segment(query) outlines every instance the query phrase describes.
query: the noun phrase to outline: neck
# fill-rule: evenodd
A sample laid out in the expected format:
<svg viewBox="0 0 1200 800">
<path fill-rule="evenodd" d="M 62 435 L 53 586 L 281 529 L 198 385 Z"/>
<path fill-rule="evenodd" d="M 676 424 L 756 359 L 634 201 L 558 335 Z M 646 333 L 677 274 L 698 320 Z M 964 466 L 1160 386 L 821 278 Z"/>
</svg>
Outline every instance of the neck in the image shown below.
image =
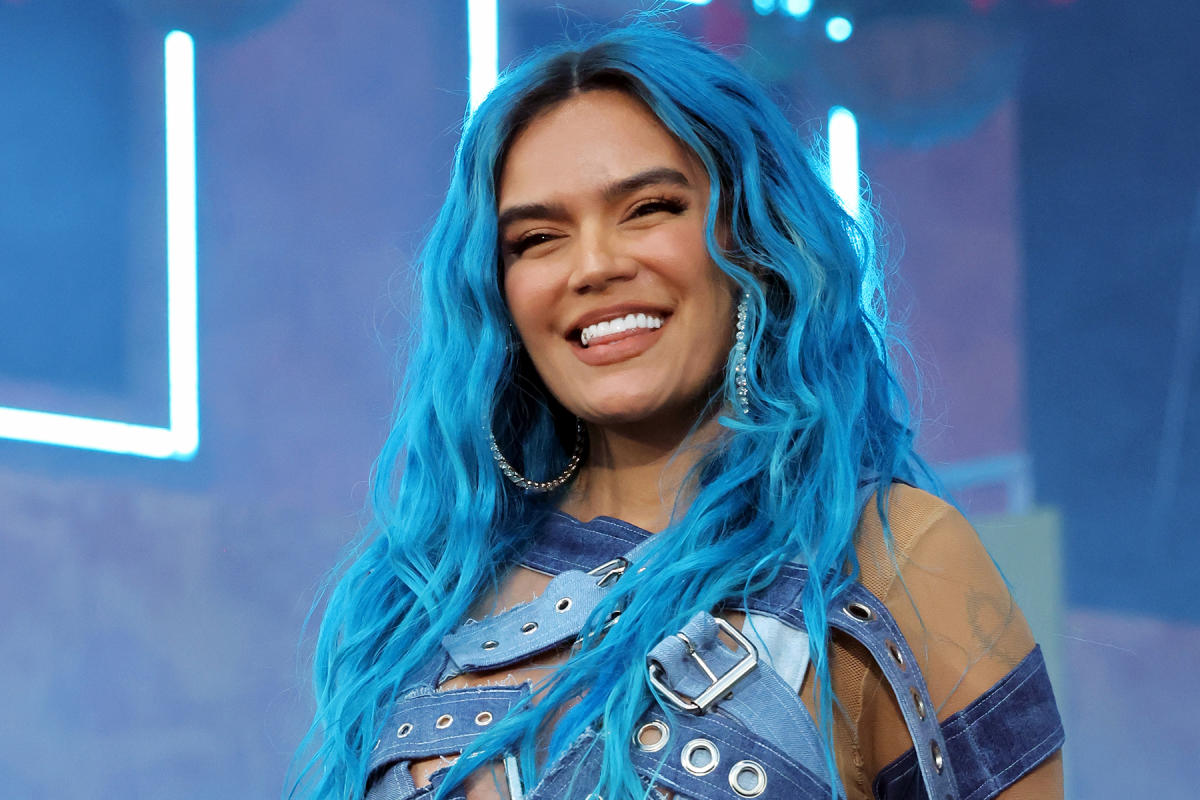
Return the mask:
<svg viewBox="0 0 1200 800">
<path fill-rule="evenodd" d="M 588 425 L 589 445 L 588 459 L 560 504 L 560 509 L 584 521 L 601 515 L 615 517 L 653 532 L 661 531 L 669 525 L 678 498 L 680 514 L 695 492 L 695 485 L 685 485 L 689 472 L 722 431 L 715 412 L 703 419 L 689 438 L 688 434 L 696 415 L 679 414 L 665 424 L 660 420 L 623 425 Z"/>
</svg>

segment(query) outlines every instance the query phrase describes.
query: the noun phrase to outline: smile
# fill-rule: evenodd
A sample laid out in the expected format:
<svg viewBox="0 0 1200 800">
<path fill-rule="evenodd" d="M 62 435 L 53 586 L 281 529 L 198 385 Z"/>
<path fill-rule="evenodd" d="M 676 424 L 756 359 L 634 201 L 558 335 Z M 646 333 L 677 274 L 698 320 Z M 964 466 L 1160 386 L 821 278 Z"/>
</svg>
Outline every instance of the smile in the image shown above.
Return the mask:
<svg viewBox="0 0 1200 800">
<path fill-rule="evenodd" d="M 652 330 L 662 327 L 663 322 L 662 318 L 653 314 L 637 313 L 631 313 L 624 316 L 595 323 L 584 327 L 580 332 L 580 343 L 585 349 L 591 344 L 601 344 L 621 338 L 624 333 L 641 329 Z"/>
</svg>

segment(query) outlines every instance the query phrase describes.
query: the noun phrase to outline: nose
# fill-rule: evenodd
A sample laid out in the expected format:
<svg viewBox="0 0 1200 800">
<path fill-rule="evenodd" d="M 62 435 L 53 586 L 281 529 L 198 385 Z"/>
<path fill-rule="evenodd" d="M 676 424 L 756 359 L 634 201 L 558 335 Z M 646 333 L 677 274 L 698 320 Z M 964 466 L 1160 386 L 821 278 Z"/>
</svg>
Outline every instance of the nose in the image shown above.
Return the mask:
<svg viewBox="0 0 1200 800">
<path fill-rule="evenodd" d="M 568 281 L 568 288 L 573 292 L 582 294 L 593 292 L 602 291 L 612 283 L 630 280 L 636 275 L 638 267 L 635 259 L 616 250 L 609 238 L 602 233 L 596 232 L 581 235 L 574 256 L 574 261 Z"/>
</svg>

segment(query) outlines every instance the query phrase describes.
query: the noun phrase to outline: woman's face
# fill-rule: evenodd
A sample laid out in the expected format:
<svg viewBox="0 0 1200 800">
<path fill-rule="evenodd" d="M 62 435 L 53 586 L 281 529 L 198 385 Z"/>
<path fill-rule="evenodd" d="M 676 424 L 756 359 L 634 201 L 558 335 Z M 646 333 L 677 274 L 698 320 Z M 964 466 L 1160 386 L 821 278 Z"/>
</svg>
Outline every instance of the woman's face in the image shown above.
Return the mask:
<svg viewBox="0 0 1200 800">
<path fill-rule="evenodd" d="M 705 246 L 704 226 L 709 188 L 706 172 L 693 154 L 671 136 L 642 103 L 619 91 L 598 90 L 577 94 L 534 119 L 512 142 L 500 178 L 498 206 L 506 301 L 520 337 L 545 384 L 566 409 L 594 424 L 615 425 L 695 414 L 721 376 L 731 347 L 734 312 L 733 282 L 714 265 Z"/>
</svg>

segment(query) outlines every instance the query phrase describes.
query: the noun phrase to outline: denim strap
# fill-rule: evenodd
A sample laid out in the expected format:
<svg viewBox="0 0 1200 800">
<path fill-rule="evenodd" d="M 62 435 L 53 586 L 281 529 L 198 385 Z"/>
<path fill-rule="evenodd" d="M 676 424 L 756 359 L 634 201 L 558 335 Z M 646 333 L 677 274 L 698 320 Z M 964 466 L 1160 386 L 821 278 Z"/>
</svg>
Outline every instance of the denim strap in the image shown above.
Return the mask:
<svg viewBox="0 0 1200 800">
<path fill-rule="evenodd" d="M 493 669 L 517 663 L 578 637 L 590 615 L 606 595 L 625 567 L 641 558 L 654 541 L 648 538 L 629 550 L 607 559 L 610 563 L 591 564 L 587 572 L 575 568 L 557 574 L 538 598 L 477 622 L 468 623 L 444 637 L 441 643 L 451 659 L 442 678 L 471 671 Z"/>
<path fill-rule="evenodd" d="M 428 687 L 420 689 L 396 701 L 381 735 L 371 753 L 368 774 L 376 776 L 368 786 L 367 799 L 372 800 L 407 800 L 420 795 L 414 784 L 409 768 L 412 761 L 433 756 L 456 755 L 464 751 L 481 732 L 508 713 L 513 706 L 527 698 L 530 693 L 529 684 L 516 686 L 492 686 L 436 691 Z"/>
<path fill-rule="evenodd" d="M 452 660 L 444 677 L 473 671 L 494 669 L 519 662 L 577 636 L 590 615 L 607 593 L 602 577 L 575 570 L 570 570 L 557 575 L 537 599 L 514 607 L 479 622 L 466 624 L 444 637 L 442 643 Z"/>
<path fill-rule="evenodd" d="M 951 756 L 924 679 L 914 655 L 894 619 L 884 604 L 862 585 L 854 582 L 833 601 L 827 611 L 829 625 L 850 635 L 869 650 L 889 683 L 912 739 L 918 767 L 932 798 L 954 800 L 959 797 Z"/>
<path fill-rule="evenodd" d="M 963 800 L 988 800 L 1008 788 L 1062 746 L 1065 736 L 1041 650 L 1036 646 L 1009 674 L 965 708 L 948 718 L 942 725 L 951 759 L 955 763 L 958 791 Z M 916 764 L 916 754 L 910 750 L 879 772 L 874 784 L 874 795 L 881 800 L 905 800 L 925 797 L 924 785 Z"/>
<path fill-rule="evenodd" d="M 798 694 L 764 661 L 760 661 L 733 686 L 731 694 L 716 702 L 715 708 L 735 719 L 795 762 L 806 765 L 816 773 L 819 780 L 829 782 L 829 776 L 818 730 Z M 648 660 L 659 666 L 663 674 L 662 681 L 675 691 L 695 699 L 714 682 L 703 670 L 701 663 L 718 676 L 732 672 L 744 657 L 743 653 L 730 651 L 718 637 L 718 627 L 713 617 L 706 612 L 698 612 L 678 634 L 666 637 L 649 652 Z"/>
</svg>

